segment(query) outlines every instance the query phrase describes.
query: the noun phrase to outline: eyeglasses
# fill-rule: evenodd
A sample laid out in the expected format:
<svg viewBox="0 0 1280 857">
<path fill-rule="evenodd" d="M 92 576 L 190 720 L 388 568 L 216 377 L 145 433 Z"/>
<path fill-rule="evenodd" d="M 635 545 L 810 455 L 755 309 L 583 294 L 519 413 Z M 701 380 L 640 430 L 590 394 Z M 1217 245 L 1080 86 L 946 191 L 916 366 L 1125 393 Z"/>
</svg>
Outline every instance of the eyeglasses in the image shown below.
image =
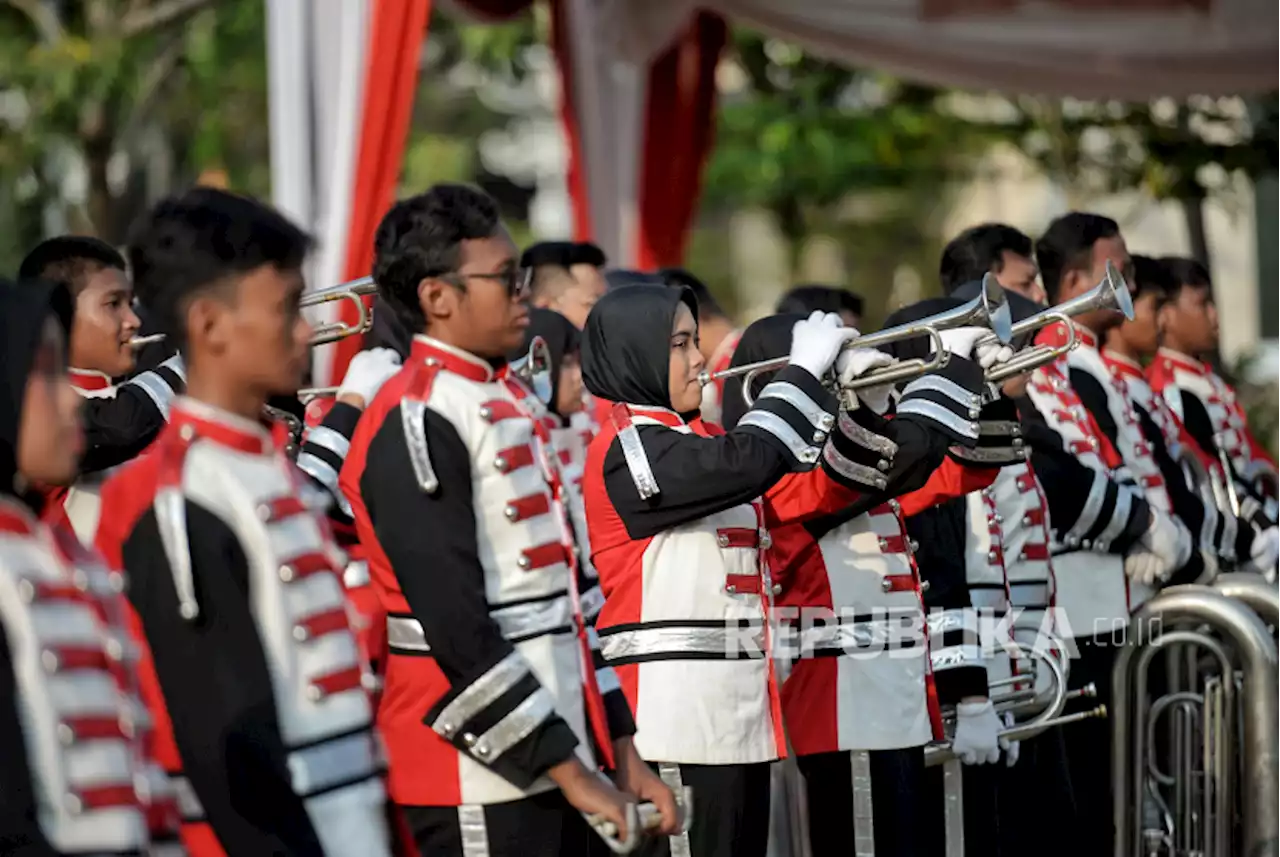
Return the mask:
<svg viewBox="0 0 1280 857">
<path fill-rule="evenodd" d="M 531 284 L 533 272 L 532 268 L 513 267 L 502 271 L 490 273 L 451 272 L 442 278 L 454 278 L 458 285 L 463 285 L 467 279 L 476 278 L 497 281 L 504 286 L 509 297 L 514 298 L 521 298 L 527 294 Z"/>
</svg>

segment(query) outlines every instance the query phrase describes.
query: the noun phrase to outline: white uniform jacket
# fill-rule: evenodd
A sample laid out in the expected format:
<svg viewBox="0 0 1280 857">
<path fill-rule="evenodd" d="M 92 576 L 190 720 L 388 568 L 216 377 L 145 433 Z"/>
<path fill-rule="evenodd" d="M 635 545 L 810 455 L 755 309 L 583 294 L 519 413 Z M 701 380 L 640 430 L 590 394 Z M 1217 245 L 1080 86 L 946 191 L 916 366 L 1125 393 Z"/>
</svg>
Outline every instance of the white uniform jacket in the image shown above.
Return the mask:
<svg viewBox="0 0 1280 857">
<path fill-rule="evenodd" d="M 1130 610 L 1149 597 L 1149 591 L 1132 591 L 1123 569 L 1123 555 L 1149 528 L 1151 511 L 1145 493 L 1134 483 L 1120 453 L 1103 434 L 1073 385 L 1070 358 L 1062 358 L 1035 370 L 1019 408 L 1034 471 L 1046 489 L 1046 499 L 1051 512 L 1051 544 L 1056 585 L 1056 600 L 1063 633 L 1077 638 L 1110 633 L 1114 627 L 1127 625 Z M 1050 328 L 1037 341 L 1058 343 L 1065 334 Z"/>
<path fill-rule="evenodd" d="M 58 854 L 179 854 L 177 809 L 165 775 L 146 753 L 151 722 L 137 692 L 134 647 L 124 624 L 123 575 L 111 571 L 68 533 L 48 529 L 12 500 L 0 499 L 0 704 L 0 773 L 6 805 L 0 815 L 0 838 L 11 844 L 45 842 Z"/>
</svg>

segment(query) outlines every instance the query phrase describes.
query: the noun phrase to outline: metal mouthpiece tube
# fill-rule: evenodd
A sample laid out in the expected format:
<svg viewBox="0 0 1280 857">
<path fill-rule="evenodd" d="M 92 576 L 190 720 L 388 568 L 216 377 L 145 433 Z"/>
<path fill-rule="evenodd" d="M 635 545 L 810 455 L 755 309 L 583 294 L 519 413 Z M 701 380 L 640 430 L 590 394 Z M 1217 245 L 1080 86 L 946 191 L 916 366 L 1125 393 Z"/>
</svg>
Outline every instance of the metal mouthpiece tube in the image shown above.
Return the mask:
<svg viewBox="0 0 1280 857">
<path fill-rule="evenodd" d="M 840 385 L 843 390 L 856 390 L 885 385 L 921 375 L 945 366 L 950 357 L 941 340 L 940 331 L 970 325 L 990 326 L 999 342 L 1008 342 L 1012 337 L 1010 310 L 1003 288 L 999 286 L 991 273 L 983 278 L 981 294 L 959 307 L 919 320 L 902 324 L 854 339 L 846 343 L 842 350 L 879 347 L 915 337 L 928 336 L 932 344 L 932 355 L 927 359 L 913 358 L 870 372 L 853 380 L 847 385 Z M 779 357 L 734 367 L 715 373 L 702 372 L 700 380 L 703 385 L 732 377 L 743 376 L 743 398 L 748 407 L 755 405 L 750 383 L 761 373 L 779 370 L 788 365 L 790 357 Z"/>
<path fill-rule="evenodd" d="M 141 348 L 147 345 L 164 341 L 167 335 L 161 333 L 144 336 L 137 336 L 130 339 L 129 346 L 135 349 Z"/>
<path fill-rule="evenodd" d="M 362 335 L 372 328 L 372 314 L 362 298 L 376 294 L 376 284 L 372 277 L 364 277 L 346 283 L 304 294 L 300 302 L 301 307 L 312 307 L 336 301 L 350 301 L 356 309 L 357 319 L 355 323 L 335 322 L 316 325 L 309 343 L 312 347 L 331 343 L 355 335 Z"/>
</svg>

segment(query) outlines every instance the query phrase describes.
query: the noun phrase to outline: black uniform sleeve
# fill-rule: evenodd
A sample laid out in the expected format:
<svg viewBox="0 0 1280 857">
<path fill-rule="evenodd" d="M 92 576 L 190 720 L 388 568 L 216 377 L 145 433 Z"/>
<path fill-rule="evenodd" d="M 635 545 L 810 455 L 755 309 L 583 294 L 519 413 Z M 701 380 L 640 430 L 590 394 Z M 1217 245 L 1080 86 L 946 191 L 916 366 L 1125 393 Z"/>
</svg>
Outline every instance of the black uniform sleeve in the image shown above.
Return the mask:
<svg viewBox="0 0 1280 857">
<path fill-rule="evenodd" d="M 1140 539 L 1150 524 L 1150 510 L 1146 500 L 1130 486 L 1115 481 L 1110 474 L 1094 470 L 1065 449 L 1061 436 L 1049 425 L 1030 398 L 1024 396 L 1017 400 L 1023 437 L 1030 452 L 1032 466 L 1042 484 L 1047 487 L 1046 495 L 1055 541 L 1067 550 L 1086 549 L 1123 555 Z M 1100 542 L 1100 537 L 1108 533 L 1115 533 L 1114 537 Z"/>
<path fill-rule="evenodd" d="M 807 469 L 816 463 L 835 421 L 837 403 L 812 374 L 800 367 L 789 367 L 775 375 L 734 429 L 714 438 L 679 432 L 663 426 L 639 425 L 618 434 L 606 454 L 603 467 L 605 487 L 610 500 L 631 538 L 642 539 L 760 497 L 788 472 Z M 629 461 L 624 447 L 627 431 L 632 431 L 643 449 L 638 461 Z"/>
<path fill-rule="evenodd" d="M 970 447 L 955 444 L 950 450 L 950 455 L 960 463 L 969 467 L 988 468 L 1000 468 L 1013 465 L 1025 460 L 1026 452 L 1016 405 L 1013 400 L 1002 395 L 984 405 L 979 415 L 979 432 L 976 446 Z"/>
<path fill-rule="evenodd" d="M 1081 369 L 1071 368 L 1069 372 L 1071 385 L 1081 402 L 1090 413 L 1102 433 L 1116 450 L 1120 448 L 1118 438 L 1118 427 L 1108 405 L 1108 396 L 1100 382 L 1091 374 Z"/>
<path fill-rule="evenodd" d="M 19 703 L 16 678 L 13 671 L 12 655 L 4 628 L 0 624 L 0 758 L 3 762 L 0 766 L 0 854 L 22 857 L 59 857 L 46 839 L 37 820 L 37 805 L 25 741 L 18 713 Z"/>
<path fill-rule="evenodd" d="M 227 854 L 324 854 L 301 799 L 293 791 L 266 658 L 250 607 L 249 574 L 245 553 L 230 527 L 207 509 L 187 501 L 186 518 L 193 582 L 200 615 L 189 621 L 180 615 L 178 598 L 153 509 L 146 512 L 123 544 L 123 564 L 128 570 L 128 596 L 141 621 L 150 648 L 186 774 Z"/>
<path fill-rule="evenodd" d="M 439 486 L 430 494 L 419 487 L 406 441 L 401 414 L 397 406 L 387 416 L 369 446 L 360 487 L 376 536 L 394 571 L 402 591 L 431 646 L 431 654 L 452 688 L 424 717 L 423 721 L 456 747 L 522 789 L 528 787 L 549 768 L 571 757 L 578 742 L 570 727 L 553 708 L 549 694 L 492 619 L 486 599 L 473 506 L 471 456 L 451 422 L 428 407 L 425 412 L 425 438 Z M 530 718 L 526 736 L 496 756 L 485 745 L 484 735 L 507 715 Z"/>
<path fill-rule="evenodd" d="M 346 403 L 339 402 L 334 404 L 320 425 L 305 432 L 296 462 L 298 467 L 318 487 L 333 499 L 329 515 L 339 523 L 348 524 L 352 521 L 351 506 L 339 486 L 339 476 L 350 447 L 350 442 L 363 410 Z"/>
<path fill-rule="evenodd" d="M 1250 486 L 1236 474 L 1233 469 L 1224 477 L 1232 479 L 1241 502 L 1241 517 L 1236 532 L 1237 558 L 1248 558 L 1255 528 L 1262 531 L 1275 523 L 1266 515 L 1264 499 Z M 1227 457 L 1220 454 L 1217 436 L 1213 429 L 1212 422 L 1202 401 L 1196 396 L 1184 390 L 1179 391 L 1183 423 L 1188 432 L 1204 451 L 1219 461 Z"/>
<path fill-rule="evenodd" d="M 155 368 L 136 375 L 118 387 L 116 396 L 111 398 L 89 398 L 84 400 L 85 449 L 80 462 L 80 472 L 91 473 L 108 469 L 133 459 L 146 449 L 165 425 L 170 403 L 174 397 L 185 391 L 185 371 L 179 358 L 171 358 Z"/>
</svg>

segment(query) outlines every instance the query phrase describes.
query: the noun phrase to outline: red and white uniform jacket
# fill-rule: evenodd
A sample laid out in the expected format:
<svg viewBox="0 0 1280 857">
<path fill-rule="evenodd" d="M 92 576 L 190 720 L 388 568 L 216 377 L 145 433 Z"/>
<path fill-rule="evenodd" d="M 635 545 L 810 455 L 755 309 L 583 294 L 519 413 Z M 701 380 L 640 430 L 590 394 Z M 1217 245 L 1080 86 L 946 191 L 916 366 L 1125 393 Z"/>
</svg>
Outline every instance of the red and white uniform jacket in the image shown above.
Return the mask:
<svg viewBox="0 0 1280 857">
<path fill-rule="evenodd" d="M 1063 620 L 1062 633 L 1081 638 L 1110 632 L 1114 626 L 1127 625 L 1129 613 L 1149 597 L 1149 592 L 1132 592 L 1123 569 L 1123 556 L 1149 528 L 1151 510 L 1144 492 L 1134 483 L 1120 453 L 1104 433 L 1077 391 L 1076 382 L 1083 378 L 1094 379 L 1067 356 L 1035 370 L 1019 408 L 1024 438 L 1031 452 L 1031 466 L 1045 487 L 1051 522 L 1051 550 L 1055 572 L 1057 617 Z M 1049 330 L 1042 336 L 1062 336 Z"/>
<path fill-rule="evenodd" d="M 1148 415 L 1146 428 L 1136 409 L 1125 379 L 1112 371 L 1102 356 L 1094 333 L 1076 325 L 1079 344 L 1067 357 L 1068 371 L 1074 390 L 1103 436 L 1120 455 L 1125 472 L 1141 490 L 1151 509 L 1173 521 L 1180 532 L 1177 572 L 1195 580 L 1203 569 L 1203 561 L 1196 549 L 1186 517 L 1193 513 L 1197 532 L 1203 516 L 1203 504 L 1187 487 L 1174 453 L 1167 449 L 1163 433 Z M 1043 332 L 1039 340 L 1058 344 L 1065 333 L 1060 325 Z M 1137 593 L 1138 587 L 1130 587 L 1133 608 L 1150 596 L 1150 592 Z M 1175 492 L 1180 502 L 1175 505 Z"/>
<path fill-rule="evenodd" d="M 960 465 L 945 456 L 949 444 L 973 444 L 977 437 L 967 413 L 977 401 L 982 375 L 975 365 L 966 373 L 957 359 L 947 370 L 970 385 L 935 386 L 937 378 L 916 380 L 905 389 L 898 416 L 888 421 L 863 408 L 841 414 L 823 457 L 828 474 L 853 490 L 872 492 L 837 513 L 775 527 L 770 561 L 777 570 L 779 615 L 789 624 L 778 630 L 792 667 L 782 689 L 782 708 L 792 746 L 798 755 L 839 751 L 891 749 L 920 746 L 941 735 L 941 717 L 932 672 L 921 580 L 903 518 L 903 505 L 921 508 L 967 490 L 959 477 Z M 918 398 L 941 406 L 943 423 L 928 415 L 908 405 Z M 884 500 L 897 493 L 903 500 Z"/>
<path fill-rule="evenodd" d="M 1216 459 L 1221 451 L 1227 459 L 1241 488 L 1250 495 L 1242 504 L 1242 515 L 1262 526 L 1276 523 L 1275 499 L 1263 496 L 1252 485 L 1259 475 L 1276 476 L 1276 463 L 1250 433 L 1245 414 L 1233 390 L 1207 363 L 1170 349 L 1162 348 L 1147 370 L 1147 377 L 1154 392 L 1164 398 L 1171 411 L 1201 448 Z"/>
<path fill-rule="evenodd" d="M 164 772 L 151 760 L 151 721 L 137 693 L 136 648 L 131 644 L 122 613 L 124 580 L 66 531 L 41 525 L 26 508 L 9 499 L 0 499 L 0 759 L 0 841 L 7 845 L 5 853 L 158 855 L 179 854 L 177 809 Z"/>
<path fill-rule="evenodd" d="M 582 612 L 587 621 L 593 624 L 604 602 L 604 596 L 599 584 L 598 574 L 592 562 L 583 486 L 583 477 L 589 440 L 585 442 L 582 434 L 571 426 L 552 424 L 550 428 L 550 440 L 563 486 L 565 503 L 578 549 L 579 565 L 579 586 Z"/>
<path fill-rule="evenodd" d="M 91 545 L 96 529 L 100 506 L 99 495 L 102 484 L 115 468 L 142 453 L 165 425 L 173 398 L 185 390 L 185 371 L 181 358 L 173 357 L 153 369 L 139 374 L 120 385 L 113 385 L 109 376 L 86 370 L 71 370 L 70 377 L 75 390 L 87 400 L 84 412 L 86 451 L 80 462 L 81 475 L 69 489 L 54 492 L 51 501 L 60 504 L 72 528 L 83 543 Z"/>
<path fill-rule="evenodd" d="M 550 452 L 522 398 L 486 361 L 425 336 L 417 336 L 403 369 L 383 386 L 359 423 L 341 478 L 387 619 L 388 654 L 377 720 L 390 754 L 390 795 L 400 804 L 446 806 L 508 802 L 555 788 L 545 771 L 574 755 L 592 769 L 591 732 L 604 756 L 615 738 L 631 734 L 631 718 L 620 695 L 604 700 L 586 649 L 575 598 L 573 545 L 559 500 Z"/>
<path fill-rule="evenodd" d="M 184 821 L 183 839 L 193 854 L 343 853 L 390 854 L 381 754 L 367 688 L 370 675 L 352 630 L 340 575 L 342 555 L 333 542 L 318 497 L 283 451 L 285 434 L 187 398 L 173 402 L 169 424 L 148 454 L 125 467 L 105 484 L 97 542 L 112 562 L 128 569 L 128 596 L 149 655 L 143 662 L 144 695 L 157 722 L 157 754 L 174 780 Z"/>
<path fill-rule="evenodd" d="M 1220 508 L 1209 487 L 1193 484 L 1179 462 L 1184 454 L 1194 455 L 1204 470 L 1221 478 L 1222 468 L 1212 455 L 1201 448 L 1170 409 L 1164 398 L 1152 391 L 1142 367 L 1123 356 L 1104 349 L 1102 356 L 1117 385 L 1127 392 L 1130 404 L 1144 436 L 1148 439 L 1155 459 L 1166 473 L 1165 483 L 1174 512 L 1190 530 L 1203 556 L 1201 561 L 1216 566 L 1219 559 L 1234 562 L 1237 557 L 1247 558 L 1254 530 L 1247 520 L 1240 519 L 1228 508 Z"/>
<path fill-rule="evenodd" d="M 597 623 L 605 660 L 616 669 L 636 720 L 635 746 L 649 761 L 697 764 L 737 764 L 769 761 L 785 755 L 778 682 L 773 657 L 773 600 L 783 589 L 771 574 L 771 529 L 848 508 L 861 494 L 833 475 L 837 466 L 868 479 L 883 477 L 891 462 L 873 450 L 838 455 L 829 451 L 822 468 L 815 469 L 836 423 L 836 401 L 807 370 L 794 366 L 781 371 L 729 433 L 698 419 L 688 424 L 668 409 L 619 404 L 589 450 L 584 486 L 591 543 L 606 601 Z"/>
<path fill-rule="evenodd" d="M 975 605 L 990 611 L 994 622 L 984 630 L 984 645 L 994 649 L 1009 638 L 1029 648 L 1046 643 L 1041 634 L 1059 634 L 1053 614 L 1055 582 L 1050 546 L 1050 518 L 1045 493 L 1029 461 L 1024 460 L 1002 467 L 992 485 L 967 497 L 972 547 L 967 557 L 971 590 Z M 1013 670 L 1031 670 L 1031 666 L 1016 659 L 998 656 L 987 658 L 988 677 L 991 682 L 1008 677 Z"/>
<path fill-rule="evenodd" d="M 700 413 L 702 421 L 719 425 L 722 421 L 722 405 L 725 386 L 725 379 L 716 379 L 703 387 L 702 400 Z M 742 336 L 743 330 L 734 330 L 723 338 L 707 363 L 706 371 L 713 373 L 729 369 L 733 355 Z"/>
</svg>

